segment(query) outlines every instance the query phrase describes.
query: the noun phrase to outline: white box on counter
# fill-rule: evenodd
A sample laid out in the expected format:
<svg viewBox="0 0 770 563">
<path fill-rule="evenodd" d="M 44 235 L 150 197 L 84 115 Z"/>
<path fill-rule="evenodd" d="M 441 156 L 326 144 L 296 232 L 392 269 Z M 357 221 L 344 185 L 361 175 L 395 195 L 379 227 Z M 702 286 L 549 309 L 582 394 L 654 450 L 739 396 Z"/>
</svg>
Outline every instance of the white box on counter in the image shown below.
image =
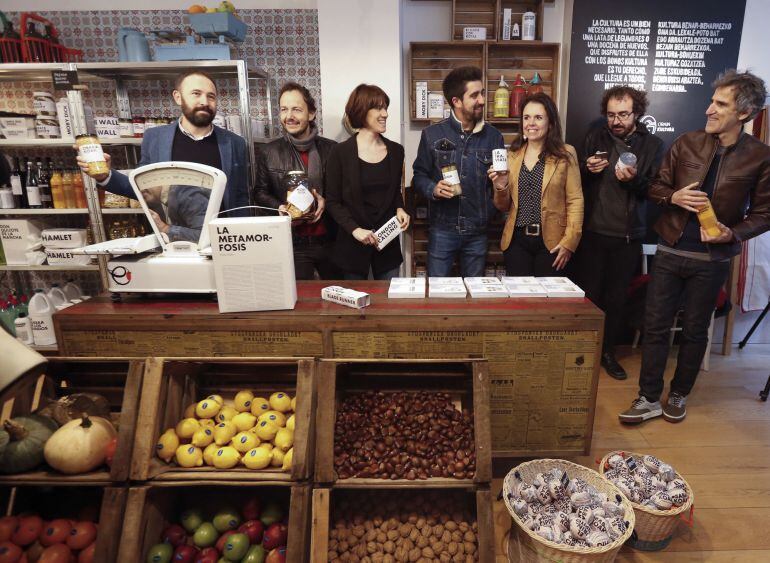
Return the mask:
<svg viewBox="0 0 770 563">
<path fill-rule="evenodd" d="M 26 255 L 27 252 L 39 249 L 41 246 L 41 232 L 44 227 L 40 222 L 32 220 L 22 219 L 0 219 L 0 242 L 2 243 L 7 265 L 29 265 L 28 257 Z"/>
<path fill-rule="evenodd" d="M 428 297 L 445 298 L 465 298 L 468 293 L 461 277 L 429 277 Z"/>
<path fill-rule="evenodd" d="M 290 217 L 286 216 L 273 217 L 251 217 L 221 218 L 210 221 L 209 226 L 214 273 L 220 312 L 234 312 L 293 309 L 297 299 Z"/>
<path fill-rule="evenodd" d="M 388 298 L 425 298 L 426 286 L 425 278 L 418 278 L 392 278 L 390 284 L 388 294 Z"/>
<path fill-rule="evenodd" d="M 353 308 L 362 308 L 370 305 L 370 294 L 338 286 L 328 286 L 322 289 L 321 296 L 323 300 L 328 301 Z"/>
<path fill-rule="evenodd" d="M 56 228 L 54 229 L 46 229 L 42 231 L 41 236 L 42 243 L 46 248 L 50 247 L 58 249 L 65 249 L 80 248 L 88 245 L 86 229 L 66 228 Z"/>
<path fill-rule="evenodd" d="M 569 278 L 563 277 L 542 277 L 537 278 L 539 282 L 547 292 L 549 298 L 553 297 L 556 298 L 560 297 L 573 298 L 581 298 L 585 296 L 585 292 L 578 286 L 573 283 Z"/>
</svg>

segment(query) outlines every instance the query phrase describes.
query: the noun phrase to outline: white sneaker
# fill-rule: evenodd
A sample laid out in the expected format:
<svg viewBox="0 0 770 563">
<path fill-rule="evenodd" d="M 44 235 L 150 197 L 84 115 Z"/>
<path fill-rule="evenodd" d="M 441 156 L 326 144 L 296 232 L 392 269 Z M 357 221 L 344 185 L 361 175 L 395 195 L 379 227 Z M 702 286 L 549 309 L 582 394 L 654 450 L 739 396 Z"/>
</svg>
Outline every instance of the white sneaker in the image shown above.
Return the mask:
<svg viewBox="0 0 770 563">
<path fill-rule="evenodd" d="M 644 396 L 640 396 L 633 401 L 631 407 L 627 410 L 620 413 L 619 418 L 621 422 L 630 423 L 639 423 L 649 419 L 663 415 L 663 410 L 660 401 L 652 402 L 648 401 Z"/>
</svg>

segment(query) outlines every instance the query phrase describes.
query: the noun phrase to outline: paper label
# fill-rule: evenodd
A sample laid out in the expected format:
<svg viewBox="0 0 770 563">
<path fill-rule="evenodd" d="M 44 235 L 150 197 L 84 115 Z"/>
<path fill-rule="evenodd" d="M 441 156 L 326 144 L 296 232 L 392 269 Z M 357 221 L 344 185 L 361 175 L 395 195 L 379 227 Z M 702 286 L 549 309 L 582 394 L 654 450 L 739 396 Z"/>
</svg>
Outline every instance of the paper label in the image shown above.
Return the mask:
<svg viewBox="0 0 770 563">
<path fill-rule="evenodd" d="M 463 40 L 486 40 L 486 27 L 467 27 L 463 29 Z"/>
<path fill-rule="evenodd" d="M 12 191 L 13 195 L 22 196 L 22 186 L 20 177 L 17 175 L 11 175 L 11 183 Z"/>
<path fill-rule="evenodd" d="M 457 169 L 453 169 L 455 170 L 451 170 L 444 172 L 442 171 L 443 178 L 449 185 L 453 185 L 460 184 L 460 178 Z"/>
<path fill-rule="evenodd" d="M 507 153 L 506 149 L 495 149 L 492 151 L 493 161 L 493 170 L 499 172 L 503 171 L 507 171 L 508 167 L 507 157 Z"/>
<path fill-rule="evenodd" d="M 80 156 L 88 163 L 95 162 L 104 162 L 105 160 L 101 145 L 97 143 L 82 144 L 79 147 Z"/>
<path fill-rule="evenodd" d="M 27 192 L 28 202 L 31 207 L 35 207 L 43 205 L 40 198 L 40 194 L 38 186 L 27 186 Z"/>
<path fill-rule="evenodd" d="M 314 201 L 314 196 L 308 189 L 303 186 L 299 186 L 288 193 L 287 199 L 287 203 L 291 203 L 293 205 L 303 213 L 310 209 Z"/>
<path fill-rule="evenodd" d="M 444 99 L 442 94 L 430 93 L 428 96 L 428 118 L 444 118 Z"/>
</svg>

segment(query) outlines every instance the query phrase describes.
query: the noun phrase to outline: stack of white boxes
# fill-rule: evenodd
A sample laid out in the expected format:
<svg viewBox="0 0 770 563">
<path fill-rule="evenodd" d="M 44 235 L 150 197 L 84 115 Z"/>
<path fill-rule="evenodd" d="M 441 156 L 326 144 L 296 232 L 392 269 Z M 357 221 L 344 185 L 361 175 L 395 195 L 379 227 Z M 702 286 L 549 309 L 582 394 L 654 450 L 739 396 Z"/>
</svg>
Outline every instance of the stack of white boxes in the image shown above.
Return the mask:
<svg viewBox="0 0 770 563">
<path fill-rule="evenodd" d="M 465 298 L 467 294 L 465 286 L 461 277 L 430 277 L 428 292 L 430 298 Z"/>
<path fill-rule="evenodd" d="M 88 243 L 86 229 L 66 228 L 60 229 L 44 229 L 41 236 L 48 264 L 51 265 L 74 266 L 85 266 L 91 263 L 92 257 L 84 254 L 73 254 L 72 249 L 85 247 Z"/>
<path fill-rule="evenodd" d="M 425 278 L 404 278 L 396 277 L 391 279 L 388 294 L 388 298 L 425 298 L 426 290 L 426 282 Z"/>
<path fill-rule="evenodd" d="M 519 298 L 544 298 L 548 297 L 547 290 L 539 283 L 538 278 L 532 277 L 512 277 L 506 276 L 502 278 L 502 282 L 507 290 L 510 297 Z"/>
<path fill-rule="evenodd" d="M 547 292 L 547 296 L 550 298 L 584 298 L 585 292 L 566 277 L 542 277 L 537 278 L 539 282 Z"/>
<path fill-rule="evenodd" d="M 466 277 L 464 281 L 472 298 L 508 298 L 509 294 L 502 282 L 497 277 Z"/>
</svg>

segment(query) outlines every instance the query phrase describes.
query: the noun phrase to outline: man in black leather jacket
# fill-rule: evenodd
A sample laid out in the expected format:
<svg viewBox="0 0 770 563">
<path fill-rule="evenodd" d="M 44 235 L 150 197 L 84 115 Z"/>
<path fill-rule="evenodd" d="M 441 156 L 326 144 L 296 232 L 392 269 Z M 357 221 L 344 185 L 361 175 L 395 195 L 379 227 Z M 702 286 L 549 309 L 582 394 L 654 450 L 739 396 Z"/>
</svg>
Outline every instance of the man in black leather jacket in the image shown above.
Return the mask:
<svg viewBox="0 0 770 563">
<path fill-rule="evenodd" d="M 602 99 L 601 110 L 606 119 L 589 130 L 584 143 L 581 164 L 585 206 L 583 237 L 575 258 L 577 283 L 586 291 L 586 296 L 605 312 L 605 327 L 601 363 L 609 375 L 616 379 L 627 379 L 627 374 L 615 357 L 614 349 L 617 336 L 622 330 L 622 316 L 628 285 L 640 262 L 641 245 L 646 233 L 646 197 L 648 186 L 658 170 L 663 154 L 663 141 L 649 132 L 639 120 L 646 113 L 647 101 L 645 92 L 626 86 L 616 86 L 606 91 Z M 631 167 L 618 162 L 622 153 L 633 153 L 637 162 Z"/>
<path fill-rule="evenodd" d="M 317 203 L 315 211 L 306 218 L 294 221 L 292 230 L 296 279 L 314 279 L 316 270 L 320 279 L 339 279 L 341 275 L 331 261 L 331 254 L 337 226 L 325 209 L 323 178 L 329 153 L 335 141 L 319 136 L 315 120 L 317 105 L 307 88 L 294 82 L 288 82 L 282 86 L 279 96 L 280 119 L 284 132 L 283 136 L 260 148 L 257 158 L 257 177 L 252 200 L 256 205 L 284 210 L 287 198 L 286 178 L 289 171 L 305 171 Z"/>
</svg>

